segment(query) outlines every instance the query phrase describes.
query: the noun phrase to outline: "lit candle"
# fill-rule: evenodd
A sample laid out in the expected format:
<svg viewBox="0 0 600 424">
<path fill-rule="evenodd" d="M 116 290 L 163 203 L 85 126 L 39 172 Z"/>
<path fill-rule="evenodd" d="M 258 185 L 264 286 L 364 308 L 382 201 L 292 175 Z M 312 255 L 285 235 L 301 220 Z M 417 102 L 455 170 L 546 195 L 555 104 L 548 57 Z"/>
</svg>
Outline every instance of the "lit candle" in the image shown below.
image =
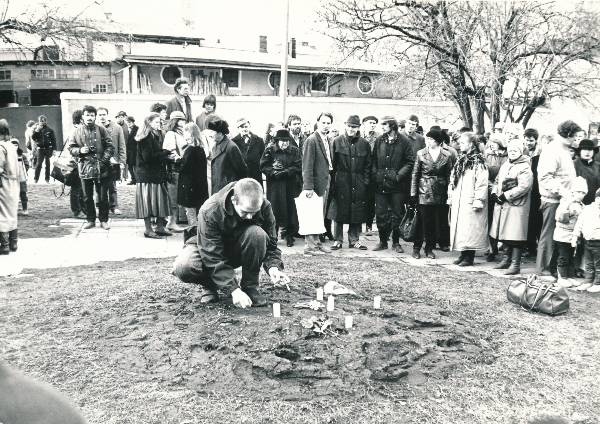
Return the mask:
<svg viewBox="0 0 600 424">
<path fill-rule="evenodd" d="M 323 301 L 324 299 L 324 294 L 323 289 L 324 288 L 320 287 L 316 289 L 316 300 L 319 301 Z"/>
<path fill-rule="evenodd" d="M 334 296 L 330 295 L 329 297 L 328 295 L 327 306 L 327 311 L 330 312 L 334 310 Z"/>
<path fill-rule="evenodd" d="M 273 303 L 273 317 L 275 318 L 279 318 L 281 317 L 280 304 L 278 303 Z"/>
<path fill-rule="evenodd" d="M 347 329 L 351 329 L 353 326 L 353 316 L 345 316 L 345 328 Z"/>
<path fill-rule="evenodd" d="M 381 296 L 375 296 L 374 299 L 373 305 L 374 309 L 381 309 Z"/>
</svg>

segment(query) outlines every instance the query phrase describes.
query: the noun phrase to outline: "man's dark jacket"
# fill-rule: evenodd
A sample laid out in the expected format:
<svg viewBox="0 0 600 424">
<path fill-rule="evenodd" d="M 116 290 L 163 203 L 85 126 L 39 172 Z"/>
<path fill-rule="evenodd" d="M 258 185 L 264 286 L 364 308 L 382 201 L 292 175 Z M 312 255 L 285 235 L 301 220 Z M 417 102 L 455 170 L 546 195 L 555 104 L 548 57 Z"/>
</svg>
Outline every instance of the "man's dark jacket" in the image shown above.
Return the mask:
<svg viewBox="0 0 600 424">
<path fill-rule="evenodd" d="M 56 139 L 54 131 L 50 127 L 46 126 L 37 131 L 33 131 L 32 138 L 36 143 L 39 149 L 51 150 L 55 150 L 57 147 L 56 143 Z"/>
<path fill-rule="evenodd" d="M 415 155 L 413 151 L 411 143 L 406 136 L 400 133 L 395 133 L 392 139 L 389 139 L 388 134 L 381 135 L 375 142 L 372 155 L 372 171 L 371 175 L 374 180 L 376 188 L 376 192 L 380 194 L 403 193 L 408 195 L 410 188 L 413 167 L 415 160 Z"/>
<path fill-rule="evenodd" d="M 232 140 L 238 147 L 247 166 L 248 170 L 248 177 L 252 178 L 259 182 L 262 186 L 262 174 L 260 170 L 260 163 L 265 147 L 264 142 L 262 138 L 250 132 L 248 144 L 245 142 L 243 137 L 239 134 L 235 136 Z"/>
</svg>

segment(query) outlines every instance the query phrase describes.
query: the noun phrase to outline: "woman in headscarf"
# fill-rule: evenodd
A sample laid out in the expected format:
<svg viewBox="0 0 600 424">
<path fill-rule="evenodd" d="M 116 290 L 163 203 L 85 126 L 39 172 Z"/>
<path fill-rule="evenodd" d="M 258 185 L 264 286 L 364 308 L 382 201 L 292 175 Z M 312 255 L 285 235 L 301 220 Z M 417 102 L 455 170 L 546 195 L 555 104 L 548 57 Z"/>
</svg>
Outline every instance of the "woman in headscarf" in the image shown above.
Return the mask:
<svg viewBox="0 0 600 424">
<path fill-rule="evenodd" d="M 6 119 L 0 119 L 0 255 L 6 255 L 17 250 L 17 218 L 20 186 L 18 168 L 18 160 L 17 147 L 11 141 L 10 130 Z"/>
<path fill-rule="evenodd" d="M 136 190 L 136 218 L 144 219 L 145 227 L 144 236 L 148 238 L 159 238 L 173 234 L 165 229 L 166 217 L 170 216 L 170 201 L 166 184 L 167 174 L 167 164 L 174 160 L 171 151 L 162 148 L 163 140 L 160 114 L 152 112 L 145 119 L 143 125 L 134 138 L 138 141 L 137 148 L 137 160 L 135 173 L 137 181 Z M 152 227 L 151 221 L 152 217 L 156 218 L 156 232 Z"/>
<path fill-rule="evenodd" d="M 488 192 L 488 170 L 483 156 L 479 148 L 477 137 L 473 132 L 464 132 L 458 139 L 461 154 L 453 168 L 448 189 L 448 202 L 451 206 L 450 235 L 451 249 L 460 252 L 460 257 L 453 263 L 460 266 L 473 266 L 474 258 L 476 250 L 484 250 L 489 246 L 488 237 L 488 219 L 487 214 Z"/>
<path fill-rule="evenodd" d="M 170 231 L 175 232 L 182 232 L 184 228 L 177 226 L 178 210 L 178 183 L 180 168 L 180 164 L 183 153 L 183 148 L 186 143 L 183 133 L 183 128 L 186 123 L 186 115 L 180 111 L 172 111 L 170 117 L 167 133 L 165 135 L 162 148 L 170 151 L 175 162 L 170 164 L 167 181 L 167 188 L 169 192 L 171 214 L 169 217 L 166 228 Z"/>
<path fill-rule="evenodd" d="M 520 139 L 514 139 L 508 142 L 507 153 L 508 160 L 500 168 L 490 194 L 490 203 L 494 203 L 493 221 L 490 230 L 490 238 L 504 243 L 505 249 L 502 261 L 494 268 L 498 269 L 508 269 L 504 274 L 513 275 L 520 273 L 522 250 L 527 241 L 530 201 L 530 195 L 533 184 L 533 175 L 530 165 L 530 160 L 528 156 L 523 154 L 524 146 Z"/>
</svg>

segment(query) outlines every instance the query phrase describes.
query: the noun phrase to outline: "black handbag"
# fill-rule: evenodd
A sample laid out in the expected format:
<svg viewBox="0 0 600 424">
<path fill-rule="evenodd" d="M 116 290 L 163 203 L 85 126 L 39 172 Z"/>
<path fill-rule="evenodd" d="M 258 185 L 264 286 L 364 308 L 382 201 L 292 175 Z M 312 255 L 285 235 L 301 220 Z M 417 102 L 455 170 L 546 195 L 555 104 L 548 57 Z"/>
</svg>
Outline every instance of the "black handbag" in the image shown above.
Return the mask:
<svg viewBox="0 0 600 424">
<path fill-rule="evenodd" d="M 407 242 L 413 242 L 416 240 L 419 233 L 419 212 L 415 206 L 409 206 L 406 211 L 402 220 L 400 224 L 400 234 L 403 240 Z"/>
<path fill-rule="evenodd" d="M 514 178 L 508 177 L 503 180 L 502 185 L 502 192 L 505 192 L 518 186 L 518 182 L 517 178 Z"/>
<path fill-rule="evenodd" d="M 58 157 L 54 162 L 53 167 L 51 173 L 51 177 L 67 186 L 71 186 L 75 180 L 78 176 L 77 164 L 75 160 L 71 155 L 65 156 L 61 155 L 64 151 L 63 149 Z"/>
</svg>

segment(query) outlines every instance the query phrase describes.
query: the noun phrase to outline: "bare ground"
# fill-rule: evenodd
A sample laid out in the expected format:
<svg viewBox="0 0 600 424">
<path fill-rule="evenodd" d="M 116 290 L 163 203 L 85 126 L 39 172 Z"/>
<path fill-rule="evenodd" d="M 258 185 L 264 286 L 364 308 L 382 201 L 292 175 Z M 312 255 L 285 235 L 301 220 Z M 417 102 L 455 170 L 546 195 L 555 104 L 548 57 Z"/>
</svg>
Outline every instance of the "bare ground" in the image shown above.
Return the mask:
<svg viewBox="0 0 600 424">
<path fill-rule="evenodd" d="M 400 263 L 349 259 L 317 259 L 289 256 L 285 260 L 293 281 L 290 293 L 264 284 L 271 300 L 282 304 L 282 319 L 271 318 L 269 308 L 236 309 L 228 302 L 201 307 L 197 287 L 182 284 L 169 274 L 170 260 L 138 260 L 65 269 L 36 271 L 25 277 L 0 280 L 0 348 L 5 359 L 12 365 L 65 391 L 82 409 L 90 423 L 199 423 L 211 422 L 293 423 L 522 423 L 543 411 L 580 423 L 599 423 L 600 298 L 587 294 L 573 294 L 571 313 L 558 319 L 526 313 L 505 300 L 506 281 L 483 274 L 457 273 L 438 267 L 416 269 Z M 336 298 L 336 311 L 328 315 L 340 331 L 323 336 L 301 326 L 301 320 L 319 313 L 291 308 L 296 301 L 314 297 L 314 287 L 332 279 L 356 289 L 358 296 Z M 343 315 L 353 314 L 355 327 L 347 333 L 343 328 Z M 382 295 L 384 310 L 372 310 L 372 296 Z"/>
</svg>

